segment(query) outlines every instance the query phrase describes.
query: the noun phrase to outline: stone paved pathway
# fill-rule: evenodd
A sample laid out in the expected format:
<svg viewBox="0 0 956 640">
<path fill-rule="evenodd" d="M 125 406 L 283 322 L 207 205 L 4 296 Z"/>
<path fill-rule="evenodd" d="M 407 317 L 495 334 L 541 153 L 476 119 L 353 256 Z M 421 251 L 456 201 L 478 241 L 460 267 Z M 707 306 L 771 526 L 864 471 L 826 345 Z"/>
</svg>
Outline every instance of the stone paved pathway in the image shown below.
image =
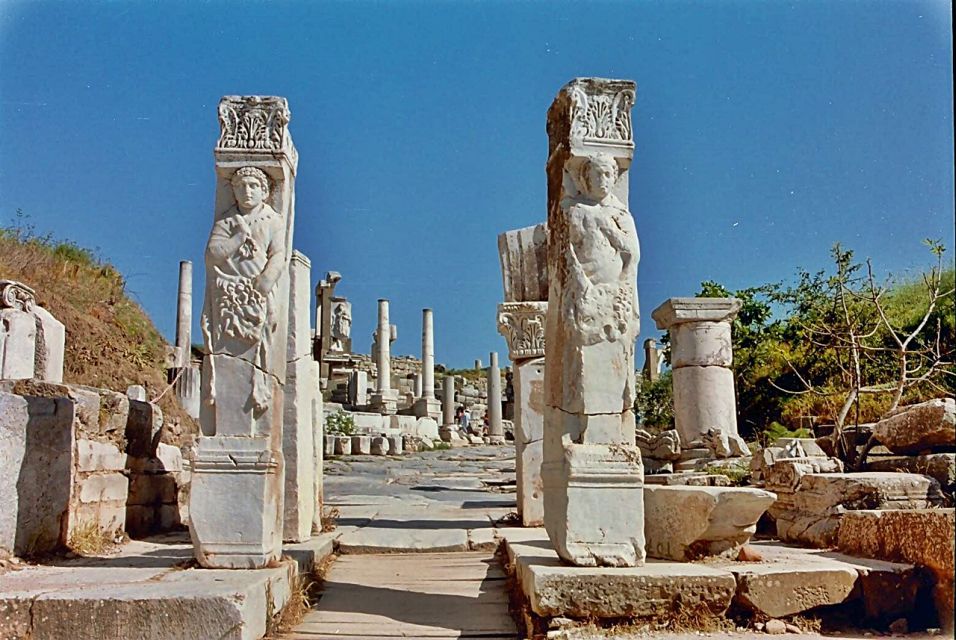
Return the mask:
<svg viewBox="0 0 956 640">
<path fill-rule="evenodd" d="M 282 637 L 286 640 L 313 640 L 340 638 L 453 638 L 512 639 L 518 636 L 508 610 L 507 578 L 492 553 L 497 544 L 494 522 L 514 511 L 514 449 L 507 446 L 467 448 L 412 454 L 399 458 L 356 456 L 326 461 L 325 492 L 327 508 L 338 511 L 336 537 L 340 554 L 328 572 L 320 600 L 297 628 Z"/>
</svg>

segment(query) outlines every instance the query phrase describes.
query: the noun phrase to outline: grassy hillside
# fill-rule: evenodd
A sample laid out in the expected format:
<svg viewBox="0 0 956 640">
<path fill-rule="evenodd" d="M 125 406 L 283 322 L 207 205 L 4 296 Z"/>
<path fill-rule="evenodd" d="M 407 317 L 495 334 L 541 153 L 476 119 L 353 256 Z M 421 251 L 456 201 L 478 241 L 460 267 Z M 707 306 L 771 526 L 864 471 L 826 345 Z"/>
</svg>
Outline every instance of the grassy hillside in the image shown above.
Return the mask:
<svg viewBox="0 0 956 640">
<path fill-rule="evenodd" d="M 20 281 L 34 289 L 38 302 L 66 326 L 66 344 L 64 381 L 125 392 L 128 386 L 138 384 L 145 387 L 151 401 L 167 389 L 164 361 L 166 343 L 142 308 L 126 295 L 124 277 L 112 266 L 97 259 L 93 253 L 70 242 L 59 241 L 49 236 L 38 236 L 19 211 L 14 224 L 0 229 L 0 278 Z M 181 435 L 198 432 L 198 426 L 181 408 L 169 390 L 159 401 L 167 422 L 163 439 L 179 444 Z"/>
</svg>

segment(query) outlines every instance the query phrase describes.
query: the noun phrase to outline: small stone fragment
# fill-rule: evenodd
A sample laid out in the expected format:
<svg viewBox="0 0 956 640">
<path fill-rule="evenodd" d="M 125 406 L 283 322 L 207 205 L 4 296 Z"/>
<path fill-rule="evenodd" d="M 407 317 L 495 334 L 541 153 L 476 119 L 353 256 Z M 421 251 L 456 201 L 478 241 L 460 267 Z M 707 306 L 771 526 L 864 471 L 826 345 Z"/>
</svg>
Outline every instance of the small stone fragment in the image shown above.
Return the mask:
<svg viewBox="0 0 956 640">
<path fill-rule="evenodd" d="M 771 619 L 766 623 L 765 628 L 765 633 L 775 635 L 783 634 L 787 632 L 786 624 L 782 621 L 777 619 Z"/>
<path fill-rule="evenodd" d="M 908 633 L 908 622 L 906 618 L 900 618 L 892 622 L 889 626 L 889 631 L 895 635 L 900 634 L 904 634 Z"/>
</svg>

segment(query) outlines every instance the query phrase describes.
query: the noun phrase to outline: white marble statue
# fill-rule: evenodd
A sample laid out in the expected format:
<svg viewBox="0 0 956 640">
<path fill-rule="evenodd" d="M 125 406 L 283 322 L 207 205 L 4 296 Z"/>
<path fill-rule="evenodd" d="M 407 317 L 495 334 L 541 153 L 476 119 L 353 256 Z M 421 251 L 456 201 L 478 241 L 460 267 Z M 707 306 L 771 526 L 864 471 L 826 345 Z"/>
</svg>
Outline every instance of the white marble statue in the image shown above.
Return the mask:
<svg viewBox="0 0 956 640">
<path fill-rule="evenodd" d="M 262 170 L 252 167 L 244 167 L 237 170 L 230 181 L 237 202 L 215 222 L 206 249 L 206 268 L 213 275 L 214 296 L 207 295 L 202 324 L 209 353 L 225 353 L 241 357 L 248 352 L 255 367 L 251 401 L 254 412 L 261 413 L 267 408 L 272 395 L 272 386 L 265 378 L 270 372 L 277 320 L 276 284 L 288 262 L 286 242 L 286 225 L 280 214 L 267 203 L 270 191 L 269 179 Z M 215 403 L 215 370 L 213 366 L 209 395 L 206 402 Z"/>
</svg>

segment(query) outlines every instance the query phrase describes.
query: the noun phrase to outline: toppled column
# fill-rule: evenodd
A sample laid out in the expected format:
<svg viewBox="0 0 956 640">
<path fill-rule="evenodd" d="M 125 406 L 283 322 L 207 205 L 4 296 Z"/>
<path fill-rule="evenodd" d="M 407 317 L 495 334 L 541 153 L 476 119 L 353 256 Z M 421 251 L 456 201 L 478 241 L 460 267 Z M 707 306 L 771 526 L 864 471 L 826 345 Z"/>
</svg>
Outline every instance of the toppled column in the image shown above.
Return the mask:
<svg viewBox="0 0 956 640">
<path fill-rule="evenodd" d="M 443 383 L 442 406 L 442 426 L 446 426 L 455 424 L 455 377 L 449 375 L 444 378 Z"/>
<path fill-rule="evenodd" d="M 738 434 L 733 372 L 731 368 L 733 359 L 731 325 L 741 306 L 741 301 L 734 298 L 670 298 L 652 313 L 658 329 L 667 330 L 670 336 L 675 425 L 685 451 L 709 447 L 713 453 L 712 457 L 749 456 L 749 450 Z"/>
<path fill-rule="evenodd" d="M 284 489 L 282 440 L 283 388 L 286 379 L 290 257 L 294 219 L 294 182 L 298 156 L 287 128 L 290 116 L 286 100 L 280 97 L 226 96 L 219 102 L 220 137 L 215 150 L 217 184 L 214 222 L 205 253 L 206 285 L 201 326 L 207 355 L 203 363 L 203 388 L 200 421 L 202 432 L 195 451 L 190 498 L 191 533 L 198 562 L 208 568 L 260 568 L 280 558 L 283 526 L 282 504 Z"/>
<path fill-rule="evenodd" d="M 396 414 L 398 395 L 396 390 L 391 388 L 391 364 L 390 357 L 391 327 L 389 323 L 389 301 L 385 299 L 378 299 L 378 323 L 376 331 L 376 343 L 373 355 L 377 366 L 376 391 L 372 396 L 370 403 L 372 410 L 384 414 Z"/>
<path fill-rule="evenodd" d="M 316 452 L 321 456 L 321 442 L 314 442 L 313 424 L 314 396 L 318 389 L 312 354 L 312 341 L 310 315 L 311 299 L 311 263 L 305 255 L 293 250 L 289 271 L 289 320 L 287 342 L 287 361 L 282 436 L 285 471 L 283 540 L 297 542 L 310 540 L 316 505 L 315 472 L 320 461 L 315 458 Z"/>
<path fill-rule="evenodd" d="M 35 293 L 29 286 L 16 281 L 0 280 L 0 379 L 21 379 L 34 378 L 48 382 L 61 383 L 63 378 L 66 327 L 48 311 L 36 303 Z"/>
<path fill-rule="evenodd" d="M 189 367 L 191 362 L 191 337 L 192 315 L 192 262 L 183 260 L 179 265 L 179 279 L 177 305 L 176 343 L 177 353 L 177 360 L 173 366 L 180 367 Z"/>
<path fill-rule="evenodd" d="M 541 526 L 544 522 L 544 504 L 541 473 L 544 415 L 543 386 L 545 362 L 545 347 L 544 330 L 548 296 L 547 225 L 539 225 L 506 232 L 498 236 L 499 255 L 502 269 L 505 302 L 498 305 L 498 329 L 508 344 L 510 358 L 513 364 L 514 422 L 516 457 L 516 490 L 517 510 L 524 526 Z"/>
<path fill-rule="evenodd" d="M 628 173 L 633 153 L 630 111 L 635 97 L 635 84 L 630 81 L 587 78 L 573 80 L 557 94 L 548 114 L 548 251 L 549 293 L 545 332 L 548 353 L 545 362 L 545 420 L 542 474 L 544 483 L 545 527 L 559 557 L 578 566 L 635 566 L 644 562 L 643 471 L 640 451 L 635 444 L 634 387 L 634 346 L 640 323 L 636 282 L 639 253 L 637 233 L 628 206 Z"/>
<path fill-rule="evenodd" d="M 490 444 L 504 444 L 505 440 L 502 419 L 502 398 L 501 379 L 497 352 L 491 352 L 489 356 L 489 366 L 487 372 L 487 388 L 488 436 Z"/>
<path fill-rule="evenodd" d="M 434 349 L 433 310 L 425 308 L 423 312 L 422 345 L 422 357 L 421 390 L 416 385 L 416 392 L 418 399 L 413 407 L 415 415 L 421 417 L 431 417 L 437 421 L 441 416 L 442 409 L 441 404 L 435 397 L 434 388 Z"/>
</svg>

